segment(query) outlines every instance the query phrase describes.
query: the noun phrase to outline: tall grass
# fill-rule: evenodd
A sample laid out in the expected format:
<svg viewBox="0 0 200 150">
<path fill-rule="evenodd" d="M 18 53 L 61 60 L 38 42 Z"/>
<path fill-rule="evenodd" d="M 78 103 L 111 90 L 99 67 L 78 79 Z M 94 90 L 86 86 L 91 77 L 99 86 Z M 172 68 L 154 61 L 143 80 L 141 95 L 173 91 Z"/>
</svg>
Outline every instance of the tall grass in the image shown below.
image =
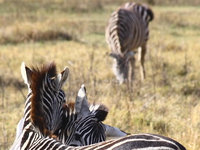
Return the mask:
<svg viewBox="0 0 200 150">
<path fill-rule="evenodd" d="M 200 15 L 200 8 L 191 6 L 163 6 L 160 1 L 151 1 L 155 6 L 151 6 L 155 14 L 155 18 L 150 25 L 150 39 L 148 43 L 148 50 L 146 58 L 146 67 L 147 77 L 143 83 L 140 83 L 138 69 L 136 65 L 136 77 L 132 91 L 128 91 L 126 86 L 118 84 L 111 70 L 112 62 L 108 55 L 110 51 L 105 41 L 104 32 L 106 24 L 111 12 L 125 1 L 120 0 L 114 2 L 110 0 L 100 1 L 63 1 L 59 0 L 51 1 L 25 1 L 21 0 L 15 1 L 7 0 L 0 3 L 0 88 L 0 149 L 8 149 L 14 140 L 15 136 L 15 131 L 17 123 L 23 115 L 24 104 L 27 91 L 20 74 L 20 67 L 22 60 L 29 66 L 33 65 L 38 65 L 52 61 L 55 61 L 58 67 L 58 71 L 62 71 L 65 66 L 69 66 L 71 72 L 69 81 L 64 88 L 68 101 L 73 101 L 81 84 L 85 84 L 88 94 L 88 98 L 90 102 L 104 103 L 110 109 L 109 113 L 105 123 L 118 127 L 130 133 L 138 133 L 145 132 L 156 133 L 171 137 L 179 141 L 190 150 L 196 150 L 200 148 L 200 110 L 200 104 L 199 100 L 200 92 L 199 61 L 200 51 L 199 38 L 200 32 L 199 28 L 200 20 L 196 18 Z M 189 3 L 198 3 L 198 1 L 186 1 Z M 165 1 L 168 2 L 174 3 L 174 1 Z M 175 1 L 179 3 L 184 1 Z"/>
</svg>

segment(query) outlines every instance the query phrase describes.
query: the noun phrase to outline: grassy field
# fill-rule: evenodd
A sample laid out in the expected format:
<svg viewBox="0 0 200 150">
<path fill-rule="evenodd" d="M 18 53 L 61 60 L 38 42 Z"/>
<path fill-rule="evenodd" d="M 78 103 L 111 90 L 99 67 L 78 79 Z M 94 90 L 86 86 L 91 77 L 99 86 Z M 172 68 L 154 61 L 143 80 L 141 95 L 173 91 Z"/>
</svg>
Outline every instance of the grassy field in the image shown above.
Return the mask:
<svg viewBox="0 0 200 150">
<path fill-rule="evenodd" d="M 109 16 L 123 1 L 118 1 L 112 4 L 110 1 L 93 1 L 85 0 L 77 6 L 76 1 L 66 1 L 56 0 L 40 2 L 24 1 L 5 1 L 1 0 L 0 3 L 0 115 L 0 150 L 9 149 L 15 138 L 15 132 L 17 123 L 23 115 L 24 103 L 27 92 L 27 88 L 22 79 L 20 71 L 20 66 L 23 61 L 29 66 L 47 63 L 52 61 L 56 62 L 59 73 L 67 65 L 70 69 L 70 78 L 64 89 L 69 101 L 73 101 L 81 84 L 85 84 L 87 89 L 89 102 L 104 103 L 109 109 L 109 113 L 105 123 L 118 127 L 127 132 L 132 133 L 152 133 L 161 134 L 172 138 L 180 142 L 189 150 L 195 150 L 200 149 L 200 72 L 200 64 L 199 60 L 200 56 L 200 18 L 200 6 L 193 6 L 181 5 L 177 6 L 161 5 L 152 5 L 151 7 L 156 17 L 150 25 L 150 39 L 148 43 L 148 51 L 146 57 L 146 71 L 147 77 L 143 83 L 140 82 L 139 70 L 136 65 L 136 77 L 132 91 L 128 91 L 125 85 L 119 85 L 116 81 L 111 69 L 112 65 L 112 60 L 108 55 L 110 51 L 105 41 L 104 31 Z"/>
</svg>

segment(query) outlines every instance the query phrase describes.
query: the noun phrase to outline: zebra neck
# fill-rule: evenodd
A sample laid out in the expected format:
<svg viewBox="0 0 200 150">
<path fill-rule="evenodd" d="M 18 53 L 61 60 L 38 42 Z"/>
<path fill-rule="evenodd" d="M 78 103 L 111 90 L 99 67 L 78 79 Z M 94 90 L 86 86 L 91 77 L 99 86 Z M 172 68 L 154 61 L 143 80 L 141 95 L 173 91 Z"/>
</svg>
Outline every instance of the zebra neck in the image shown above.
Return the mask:
<svg viewBox="0 0 200 150">
<path fill-rule="evenodd" d="M 30 122 L 30 116 L 31 104 L 31 100 L 30 100 L 32 96 L 32 93 L 30 92 L 27 97 L 25 104 L 24 117 L 24 123 L 23 128 L 25 128 Z"/>
</svg>

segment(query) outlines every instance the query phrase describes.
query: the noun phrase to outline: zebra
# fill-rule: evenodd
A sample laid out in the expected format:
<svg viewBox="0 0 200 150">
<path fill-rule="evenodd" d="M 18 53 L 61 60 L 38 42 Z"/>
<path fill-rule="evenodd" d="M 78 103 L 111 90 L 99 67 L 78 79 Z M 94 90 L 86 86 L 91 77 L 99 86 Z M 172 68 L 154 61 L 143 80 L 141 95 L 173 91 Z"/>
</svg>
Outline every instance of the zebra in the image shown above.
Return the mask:
<svg viewBox="0 0 200 150">
<path fill-rule="evenodd" d="M 63 71 L 59 74 L 57 74 L 55 63 L 50 63 L 41 67 L 35 67 L 30 68 L 26 67 L 24 61 L 21 66 L 21 72 L 25 83 L 28 87 L 28 93 L 27 98 L 25 102 L 25 108 L 23 117 L 20 121 L 17 128 L 17 135 L 14 143 L 11 147 L 11 149 L 27 149 L 29 145 L 33 142 L 35 137 L 30 135 L 29 132 L 31 130 L 41 134 L 44 138 L 45 137 L 57 138 L 57 134 L 59 130 L 62 126 L 63 114 L 63 105 L 65 105 L 65 92 L 60 88 L 64 85 L 68 78 L 69 72 L 69 68 L 65 67 Z M 33 138 L 33 140 L 29 140 L 26 138 Z"/>
<path fill-rule="evenodd" d="M 67 107 L 66 110 L 65 121 L 64 125 L 64 129 L 62 130 L 59 138 L 63 140 L 61 141 L 67 145 L 79 146 L 88 145 L 100 142 L 106 140 L 106 137 L 119 137 L 127 135 L 125 132 L 115 127 L 110 126 L 102 123 L 105 119 L 108 113 L 108 110 L 106 106 L 101 104 L 88 104 L 86 93 L 86 89 L 84 85 L 82 85 L 78 93 L 75 104 L 70 104 L 72 103 L 68 104 L 74 106 L 74 108 L 71 108 Z M 74 111 L 75 112 L 70 112 L 70 111 Z"/>
<path fill-rule="evenodd" d="M 146 51 L 146 47 L 149 36 L 149 31 L 148 26 L 149 22 L 153 20 L 154 16 L 153 12 L 148 6 L 133 2 L 127 2 L 111 14 L 106 29 L 105 34 L 106 40 L 111 50 L 110 57 L 114 58 L 113 67 L 113 71 L 116 77 L 120 84 L 132 81 L 134 76 L 134 72 L 135 60 L 134 55 L 136 52 L 135 48 L 138 48 L 138 59 L 140 63 L 140 67 L 141 81 L 143 81 L 145 77 L 145 69 L 144 64 Z"/>
<path fill-rule="evenodd" d="M 59 74 L 57 74 L 56 67 L 55 63 L 51 63 L 40 68 L 36 67 L 29 68 L 25 66 L 25 63 L 22 63 L 21 68 L 22 76 L 25 82 L 28 86 L 28 95 L 25 104 L 24 116 L 20 121 L 17 127 L 17 131 L 16 138 L 13 145 L 11 146 L 11 150 L 18 149 L 31 149 L 33 145 L 37 144 L 44 140 L 51 141 L 52 139 L 55 143 L 62 144 L 66 143 L 70 145 L 73 141 L 73 145 L 80 146 L 94 143 L 104 141 L 106 134 L 109 136 L 123 136 L 127 134 L 117 128 L 106 125 L 100 122 L 106 118 L 108 112 L 106 107 L 102 105 L 91 105 L 89 110 L 87 102 L 86 94 L 84 84 L 79 91 L 74 107 L 66 104 L 65 95 L 64 91 L 61 89 L 67 80 L 69 75 L 69 68 L 65 67 L 63 71 Z M 93 125 L 95 124 L 94 131 L 88 134 L 85 130 L 88 122 Z M 79 139 L 86 138 L 84 142 L 77 144 L 77 136 L 79 136 Z M 85 137 L 87 135 L 80 133 L 84 131 L 88 135 Z M 68 118 L 76 118 L 71 120 Z M 91 122 L 89 118 L 93 119 Z M 75 134 L 76 129 L 78 133 Z M 67 121 L 71 122 L 70 125 Z M 94 122 L 95 120 L 96 124 Z"/>
</svg>

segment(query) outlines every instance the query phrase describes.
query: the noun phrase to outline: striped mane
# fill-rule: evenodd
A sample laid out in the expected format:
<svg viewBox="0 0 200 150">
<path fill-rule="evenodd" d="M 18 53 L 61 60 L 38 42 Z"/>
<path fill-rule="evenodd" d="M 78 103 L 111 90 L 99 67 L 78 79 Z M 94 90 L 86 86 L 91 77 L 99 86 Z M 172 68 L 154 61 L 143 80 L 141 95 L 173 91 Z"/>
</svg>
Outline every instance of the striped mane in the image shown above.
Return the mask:
<svg viewBox="0 0 200 150">
<path fill-rule="evenodd" d="M 75 113 L 75 103 L 73 102 L 71 102 L 63 106 L 64 113 L 65 115 L 63 119 L 63 124 L 67 125 L 65 124 L 69 123 L 66 121 L 68 121 L 69 117 L 73 117 L 72 121 L 73 120 L 74 120 L 76 116 Z M 65 126 L 62 127 L 65 128 Z M 68 119 L 66 119 L 67 117 Z"/>
<path fill-rule="evenodd" d="M 31 121 L 39 130 L 43 135 L 48 136 L 52 136 L 52 134 L 47 128 L 47 123 L 44 116 L 43 100 L 41 96 L 42 94 L 43 96 L 43 89 L 45 85 L 46 80 L 53 78 L 57 75 L 56 67 L 55 63 L 51 63 L 47 65 L 43 65 L 41 68 L 35 67 L 30 68 L 32 69 L 31 80 L 32 82 L 30 87 L 32 91 L 31 106 L 31 110 L 30 115 Z"/>
<path fill-rule="evenodd" d="M 93 103 L 94 104 L 90 104 L 89 107 L 89 111 L 90 115 L 94 115 L 97 120 L 97 122 L 104 121 L 106 118 L 108 113 L 108 109 L 105 105 L 101 104 L 97 104 Z M 78 114 L 75 109 L 75 102 L 71 102 L 69 103 L 68 104 L 63 106 L 64 113 L 69 115 L 64 116 L 66 117 L 73 117 L 74 119 L 76 118 Z M 63 123 L 66 124 L 67 124 L 67 122 Z M 62 121 L 66 121 L 65 119 Z"/>
</svg>

